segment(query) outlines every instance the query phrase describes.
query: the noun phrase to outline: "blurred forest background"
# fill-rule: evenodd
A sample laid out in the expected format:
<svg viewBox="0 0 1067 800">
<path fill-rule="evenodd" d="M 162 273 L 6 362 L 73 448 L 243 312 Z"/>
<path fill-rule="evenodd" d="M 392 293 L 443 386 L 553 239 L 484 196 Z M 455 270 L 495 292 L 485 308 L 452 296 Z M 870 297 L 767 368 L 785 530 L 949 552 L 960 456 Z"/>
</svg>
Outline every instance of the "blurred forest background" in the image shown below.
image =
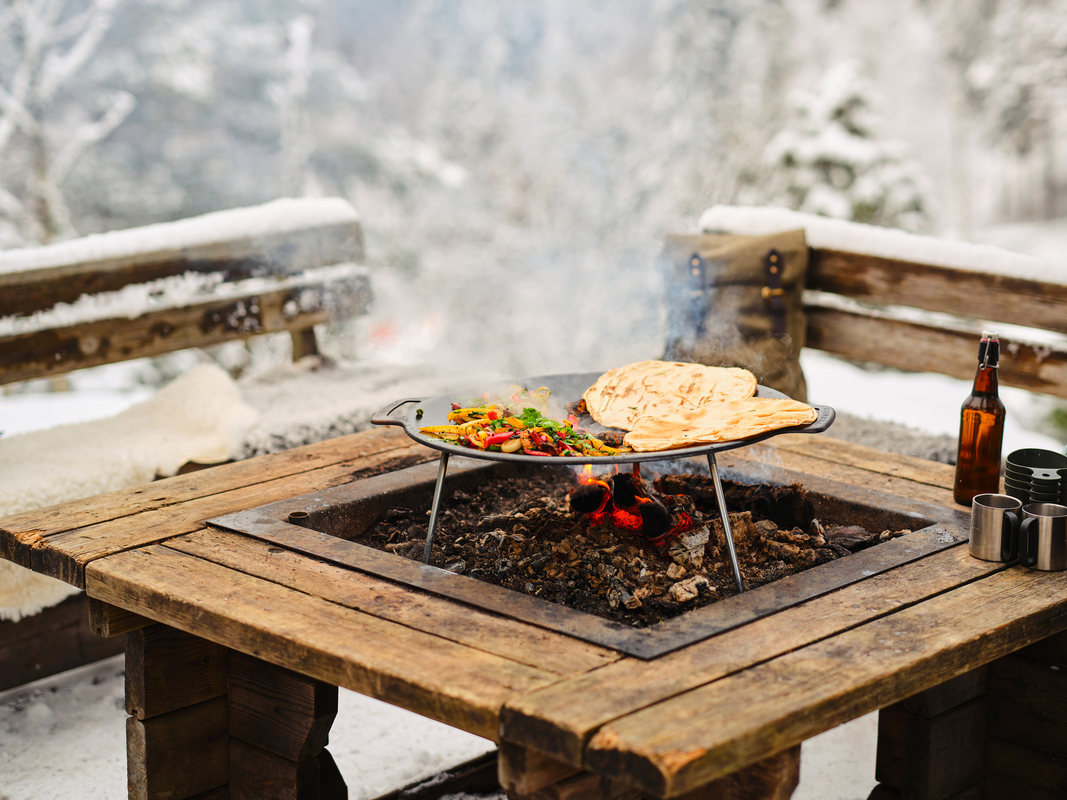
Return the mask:
<svg viewBox="0 0 1067 800">
<path fill-rule="evenodd" d="M 339 345 L 342 354 L 401 359 L 444 343 L 455 352 L 479 348 L 516 369 L 565 369 L 612 360 L 612 341 L 657 336 L 661 323 L 651 266 L 665 231 L 693 230 L 700 212 L 712 204 L 775 205 L 961 239 L 1035 245 L 1034 226 L 1054 233 L 1067 208 L 1067 0 L 390 0 L 0 0 L 0 247 L 19 247 L 293 196 L 343 196 L 360 210 L 381 308 L 403 306 Z M 454 307 L 483 323 L 476 327 L 455 320 Z"/>
</svg>

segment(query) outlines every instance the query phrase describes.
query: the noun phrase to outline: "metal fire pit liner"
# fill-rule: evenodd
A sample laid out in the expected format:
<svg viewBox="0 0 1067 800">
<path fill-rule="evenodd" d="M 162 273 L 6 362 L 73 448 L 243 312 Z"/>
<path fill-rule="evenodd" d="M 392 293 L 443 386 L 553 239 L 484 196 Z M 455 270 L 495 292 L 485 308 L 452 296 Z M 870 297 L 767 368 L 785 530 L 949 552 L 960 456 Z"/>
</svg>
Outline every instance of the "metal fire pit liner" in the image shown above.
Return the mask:
<svg viewBox="0 0 1067 800">
<path fill-rule="evenodd" d="M 545 464 L 616 464 L 706 456 L 718 503 L 733 574 L 739 593 L 746 589 L 741 573 L 732 535 L 715 455 L 720 452 L 754 444 L 784 433 L 821 433 L 828 429 L 837 415 L 832 407 L 814 405 L 818 417 L 811 423 L 776 430 L 739 440 L 652 452 L 628 452 L 610 456 L 533 456 L 525 454 L 482 451 L 453 444 L 420 432 L 423 427 L 446 425 L 454 402 L 473 405 L 506 398 L 520 390 L 535 391 L 543 387 L 549 390 L 547 416 L 556 419 L 567 419 L 567 405 L 577 401 L 602 373 L 567 373 L 521 378 L 425 398 L 409 398 L 395 401 L 373 416 L 373 424 L 401 426 L 410 438 L 441 453 L 424 550 L 423 564 L 429 562 L 440 502 L 450 454 L 494 461 L 509 461 Z M 756 397 L 785 398 L 784 394 L 763 386 L 757 386 Z M 593 424 L 586 429 L 593 433 L 605 429 Z"/>
</svg>

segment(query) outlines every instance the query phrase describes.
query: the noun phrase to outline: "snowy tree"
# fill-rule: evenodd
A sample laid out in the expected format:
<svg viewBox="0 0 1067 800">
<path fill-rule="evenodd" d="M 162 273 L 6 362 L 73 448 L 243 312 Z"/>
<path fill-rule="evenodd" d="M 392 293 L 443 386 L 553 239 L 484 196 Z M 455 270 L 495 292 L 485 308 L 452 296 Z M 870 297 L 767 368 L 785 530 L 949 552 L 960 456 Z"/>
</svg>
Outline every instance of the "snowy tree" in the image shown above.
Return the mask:
<svg viewBox="0 0 1067 800">
<path fill-rule="evenodd" d="M 916 161 L 910 158 L 903 143 L 879 139 L 873 89 L 863 80 L 855 63 L 845 61 L 828 70 L 812 91 L 799 93 L 795 100 L 792 124 L 780 131 L 767 146 L 764 158 L 782 171 L 785 203 L 800 211 L 919 232 L 928 230 L 932 223 L 931 190 Z"/>
<path fill-rule="evenodd" d="M 58 0 L 11 0 L 0 4 L 0 218 L 7 221 L 9 232 L 22 241 L 45 242 L 76 233 L 63 193 L 63 185 L 78 162 L 91 147 L 107 137 L 129 115 L 135 105 L 133 95 L 121 89 L 87 98 L 70 91 L 70 86 L 97 51 L 121 0 L 97 0 L 77 5 Z"/>
</svg>

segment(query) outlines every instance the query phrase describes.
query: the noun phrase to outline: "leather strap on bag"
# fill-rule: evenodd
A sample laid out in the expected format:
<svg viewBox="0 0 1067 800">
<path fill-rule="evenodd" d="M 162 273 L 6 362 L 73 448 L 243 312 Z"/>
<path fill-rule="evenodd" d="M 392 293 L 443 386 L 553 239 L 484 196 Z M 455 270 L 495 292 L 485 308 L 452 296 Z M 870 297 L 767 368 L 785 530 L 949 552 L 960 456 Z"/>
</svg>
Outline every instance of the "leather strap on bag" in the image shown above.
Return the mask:
<svg viewBox="0 0 1067 800">
<path fill-rule="evenodd" d="M 770 311 L 772 334 L 779 338 L 786 337 L 786 314 L 785 293 L 782 276 L 784 267 L 780 253 L 777 249 L 772 248 L 768 252 L 764 260 L 766 284 L 761 291 L 763 297 L 767 302 Z"/>
</svg>

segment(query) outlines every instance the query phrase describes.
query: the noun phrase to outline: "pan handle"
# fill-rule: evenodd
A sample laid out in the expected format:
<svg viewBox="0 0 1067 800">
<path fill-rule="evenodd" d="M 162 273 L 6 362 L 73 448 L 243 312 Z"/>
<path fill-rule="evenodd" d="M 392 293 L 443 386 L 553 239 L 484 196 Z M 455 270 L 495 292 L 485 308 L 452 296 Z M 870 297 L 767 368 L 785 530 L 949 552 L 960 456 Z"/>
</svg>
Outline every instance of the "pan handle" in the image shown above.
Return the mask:
<svg viewBox="0 0 1067 800">
<path fill-rule="evenodd" d="M 371 423 L 379 425 L 404 425 L 405 419 L 394 417 L 393 414 L 400 408 L 405 405 L 423 402 L 421 398 L 408 398 L 393 402 L 371 417 Z"/>
<path fill-rule="evenodd" d="M 829 406 L 814 406 L 817 410 L 817 419 L 801 429 L 801 432 L 808 433 L 820 433 L 825 431 L 829 428 L 836 418 L 836 413 L 835 409 Z"/>
</svg>

